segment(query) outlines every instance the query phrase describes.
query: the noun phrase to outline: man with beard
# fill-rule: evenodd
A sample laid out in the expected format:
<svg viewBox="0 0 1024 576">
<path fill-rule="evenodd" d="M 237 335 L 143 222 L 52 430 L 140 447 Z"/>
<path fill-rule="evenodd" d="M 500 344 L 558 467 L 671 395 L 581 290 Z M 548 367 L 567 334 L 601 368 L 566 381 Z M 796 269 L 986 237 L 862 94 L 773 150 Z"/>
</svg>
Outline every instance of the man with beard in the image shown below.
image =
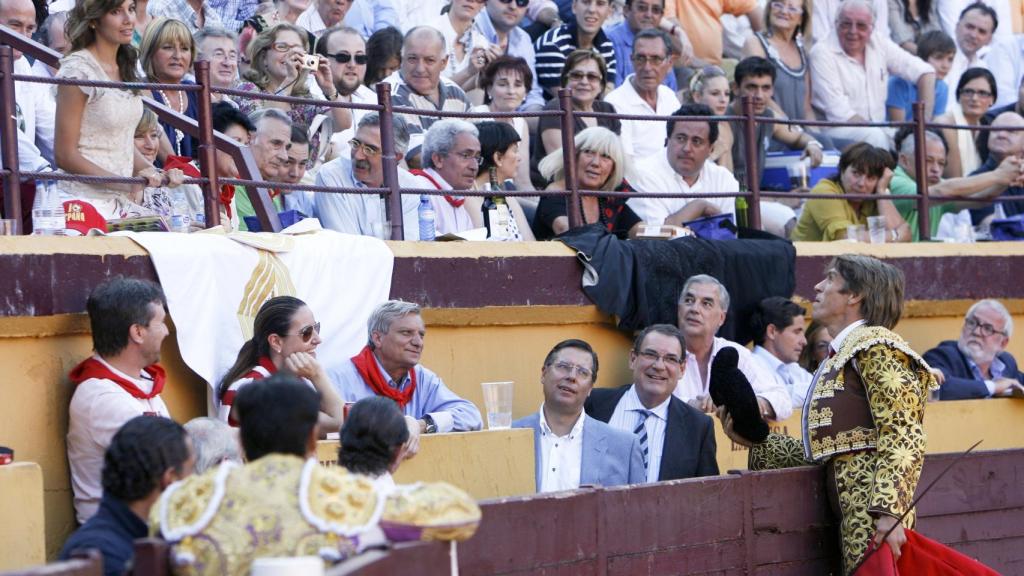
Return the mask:
<svg viewBox="0 0 1024 576">
<path fill-rule="evenodd" d="M 544 400 L 538 412 L 514 422 L 512 428 L 530 428 L 534 430 L 537 493 L 574 489 L 585 484 L 611 486 L 645 483 L 646 477 L 639 438 L 628 430 L 616 429 L 584 413 L 584 404 L 592 392 L 598 373 L 598 357 L 589 344 L 583 340 L 569 339 L 556 344 L 545 358 L 540 376 Z"/>
<path fill-rule="evenodd" d="M 350 149 L 349 157 L 339 157 L 323 165 L 316 177 L 317 186 L 382 188 L 384 183 L 379 114 L 371 111 L 360 119 L 354 136 L 347 144 Z M 390 228 L 386 228 L 385 205 L 386 199 L 376 195 L 355 194 L 317 193 L 314 199 L 313 215 L 317 216 L 324 228 L 351 234 L 373 236 L 384 239 L 390 239 Z M 405 193 L 402 197 L 404 238 L 411 240 L 418 239 L 418 196 Z M 405 152 L 409 142 L 408 128 L 403 117 L 396 115 L 393 120 L 396 161 L 400 160 Z M 419 180 L 400 167 L 398 173 L 400 187 L 415 188 L 420 186 Z"/>
<path fill-rule="evenodd" d="M 1018 369 L 1015 359 L 1005 350 L 1013 330 L 1013 320 L 1006 308 L 998 300 L 986 299 L 974 303 L 966 314 L 959 339 L 944 341 L 924 354 L 924 358 L 932 367 L 941 371 L 945 377 L 940 390 L 940 400 L 989 398 L 1024 392 L 1024 377 Z"/>
<path fill-rule="evenodd" d="M 338 96 L 337 101 L 361 104 L 375 104 L 377 100 L 375 91 L 363 84 L 367 66 L 366 42 L 355 28 L 344 26 L 327 29 L 316 43 L 316 53 L 328 59 Z M 352 110 L 353 122 L 351 127 L 333 134 L 331 138 L 331 145 L 333 149 L 333 158 L 350 156 L 349 142 L 353 137 L 360 119 L 368 110 Z"/>
</svg>

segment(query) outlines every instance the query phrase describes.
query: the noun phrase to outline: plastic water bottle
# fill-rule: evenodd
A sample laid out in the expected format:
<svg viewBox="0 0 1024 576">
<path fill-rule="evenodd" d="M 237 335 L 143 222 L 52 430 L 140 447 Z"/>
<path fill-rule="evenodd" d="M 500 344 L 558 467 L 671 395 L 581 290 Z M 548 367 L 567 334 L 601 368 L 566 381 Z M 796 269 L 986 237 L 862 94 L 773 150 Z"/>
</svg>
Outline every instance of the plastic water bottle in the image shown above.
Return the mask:
<svg viewBox="0 0 1024 576">
<path fill-rule="evenodd" d="M 32 211 L 33 235 L 63 235 L 66 226 L 64 209 L 57 183 L 51 180 L 38 180 L 36 188 L 37 197 Z"/>
<path fill-rule="evenodd" d="M 192 211 L 184 191 L 181 187 L 171 190 L 172 202 L 171 227 L 171 232 L 188 233 L 189 231 L 192 219 Z"/>
<path fill-rule="evenodd" d="M 435 213 L 429 197 L 425 195 L 421 195 L 420 203 L 418 207 L 419 235 L 421 241 L 433 241 L 435 238 Z"/>
</svg>

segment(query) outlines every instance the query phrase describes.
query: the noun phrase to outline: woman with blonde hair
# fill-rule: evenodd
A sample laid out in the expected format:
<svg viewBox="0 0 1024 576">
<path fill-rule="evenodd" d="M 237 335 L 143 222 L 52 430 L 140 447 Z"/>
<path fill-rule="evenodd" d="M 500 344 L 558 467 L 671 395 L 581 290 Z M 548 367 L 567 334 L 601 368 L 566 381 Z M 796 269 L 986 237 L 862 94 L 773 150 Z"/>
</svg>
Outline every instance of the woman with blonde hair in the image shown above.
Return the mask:
<svg viewBox="0 0 1024 576">
<path fill-rule="evenodd" d="M 725 116 L 728 112 L 728 107 L 732 96 L 729 79 L 724 70 L 717 66 L 711 65 L 699 70 L 691 76 L 687 101 L 702 104 L 709 106 L 716 116 Z M 708 159 L 729 170 L 733 171 L 732 150 L 734 137 L 729 122 L 718 122 L 719 132 Z"/>
<path fill-rule="evenodd" d="M 202 222 L 205 222 L 205 215 L 201 223 L 195 216 L 205 214 L 205 209 L 202 189 L 194 184 L 180 184 L 185 175 L 181 169 L 167 166 L 168 186 L 145 187 L 143 191 L 142 206 L 164 217 L 170 223 L 173 213 L 173 189 L 181 186 L 189 205 L 190 225 L 196 229 L 202 228 Z M 155 161 L 162 141 L 163 130 L 153 110 L 145 109 L 142 117 L 135 131 L 134 141 L 135 149 L 151 162 Z"/>
<path fill-rule="evenodd" d="M 607 128 L 596 126 L 580 131 L 574 139 L 576 154 L 576 177 L 579 190 L 608 191 L 630 191 L 628 184 L 624 181 L 625 159 L 619 136 Z M 621 237 L 634 236 L 641 220 L 626 203 L 625 198 L 586 196 L 581 195 L 579 203 L 585 225 L 598 223 L 611 232 Z M 533 231 L 538 240 L 550 239 L 569 230 L 567 206 L 567 196 L 544 196 L 540 200 L 534 220 Z M 539 167 L 541 174 L 550 182 L 547 190 L 566 190 L 566 185 L 562 149 L 549 154 L 541 160 Z"/>
<path fill-rule="evenodd" d="M 143 176 L 152 187 L 167 183 L 167 176 L 133 148 L 134 132 L 143 111 L 142 98 L 137 92 L 125 89 L 60 85 L 57 89 L 57 105 L 54 146 L 55 161 L 59 169 L 68 173 L 107 177 Z M 63 58 L 57 78 L 97 81 L 137 82 L 137 53 L 131 42 L 135 24 L 135 6 L 133 0 L 79 0 L 69 14 L 66 29 L 69 44 L 68 55 Z M 145 215 L 151 213 L 141 206 L 142 190 L 131 184 L 89 184 L 63 181 L 61 188 L 65 195 L 90 202 L 105 219 Z"/>
<path fill-rule="evenodd" d="M 307 98 L 319 98 L 311 93 L 307 80 L 310 73 L 327 100 L 334 101 L 339 96 L 327 58 L 311 54 L 306 31 L 291 23 L 280 23 L 260 33 L 248 46 L 247 53 L 250 65 L 237 89 L 251 92 Z M 294 122 L 307 126 L 315 126 L 314 119 L 319 115 L 328 116 L 333 122 L 332 129 L 337 132 L 351 126 L 351 112 L 344 108 L 334 108 L 313 104 L 290 104 L 256 98 L 238 98 L 239 109 L 247 115 L 262 108 L 271 107 L 283 109 Z M 320 134 L 318 130 L 310 138 L 311 157 L 319 148 Z M 304 63 L 305 58 L 316 58 L 316 65 L 314 69 L 305 68 Z"/>
<path fill-rule="evenodd" d="M 196 45 L 192 35 L 186 25 L 178 20 L 160 17 L 151 22 L 140 45 L 140 56 L 143 70 L 149 83 L 195 85 L 184 77 L 190 72 L 196 53 Z M 160 123 L 166 138 L 158 155 L 162 162 L 169 154 L 193 159 L 198 151 L 198 141 L 171 125 Z M 198 116 L 197 92 L 162 90 L 152 90 L 153 98 L 178 113 L 195 120 Z"/>
</svg>

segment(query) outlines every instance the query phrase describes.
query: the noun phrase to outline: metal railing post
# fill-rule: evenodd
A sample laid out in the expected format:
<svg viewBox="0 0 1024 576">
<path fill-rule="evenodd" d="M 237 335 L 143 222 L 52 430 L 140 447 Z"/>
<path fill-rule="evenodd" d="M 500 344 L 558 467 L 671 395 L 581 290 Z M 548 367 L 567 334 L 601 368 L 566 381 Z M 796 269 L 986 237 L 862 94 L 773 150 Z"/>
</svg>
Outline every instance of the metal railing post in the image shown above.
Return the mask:
<svg viewBox="0 0 1024 576">
<path fill-rule="evenodd" d="M 760 182 L 758 176 L 758 146 L 753 99 L 745 95 L 742 99 L 742 106 L 744 118 L 744 127 L 745 140 L 746 170 L 745 178 L 750 195 L 747 208 L 747 220 L 750 227 L 758 230 L 762 229 L 761 223 L 760 200 Z"/>
<path fill-rule="evenodd" d="M 13 218 L 15 234 L 22 234 L 22 220 L 20 190 L 20 175 L 18 159 L 17 126 L 15 105 L 16 101 L 13 74 L 13 48 L 3 44 L 0 48 L 0 97 L 0 141 L 3 147 L 2 167 L 7 172 L 3 179 L 3 189 L 4 193 L 3 204 L 5 218 Z"/>
<path fill-rule="evenodd" d="M 214 142 L 212 122 L 212 107 L 210 87 L 210 62 L 201 60 L 195 63 L 195 72 L 197 84 L 201 87 L 198 100 L 197 120 L 199 129 L 199 151 L 198 158 L 201 175 L 209 181 L 203 185 L 204 208 L 206 216 L 206 228 L 220 226 L 220 198 L 216 166 L 216 150 Z"/>
<path fill-rule="evenodd" d="M 398 179 L 398 163 L 396 156 L 394 136 L 393 107 L 391 96 L 390 85 L 384 82 L 378 82 L 376 88 L 378 103 L 384 108 L 380 113 L 380 124 L 381 150 L 383 173 L 383 186 L 389 190 L 385 204 L 386 214 L 391 223 L 391 240 L 404 240 L 404 228 L 401 192 Z"/>
<path fill-rule="evenodd" d="M 919 196 L 917 201 L 919 236 L 920 241 L 930 240 L 930 215 L 929 210 L 926 153 L 926 141 L 925 106 L 923 101 L 917 101 L 912 104 L 914 119 L 914 131 L 913 135 L 915 146 L 915 154 L 914 161 L 915 165 L 917 192 Z"/>
<path fill-rule="evenodd" d="M 585 224 L 583 214 L 576 169 L 576 153 L 574 141 L 575 135 L 573 108 L 571 97 L 571 90 L 563 88 L 558 90 L 559 108 L 562 113 L 561 120 L 561 133 L 563 162 L 566 188 L 571 194 L 566 197 L 567 207 L 567 213 L 570 229 L 576 228 Z"/>
</svg>

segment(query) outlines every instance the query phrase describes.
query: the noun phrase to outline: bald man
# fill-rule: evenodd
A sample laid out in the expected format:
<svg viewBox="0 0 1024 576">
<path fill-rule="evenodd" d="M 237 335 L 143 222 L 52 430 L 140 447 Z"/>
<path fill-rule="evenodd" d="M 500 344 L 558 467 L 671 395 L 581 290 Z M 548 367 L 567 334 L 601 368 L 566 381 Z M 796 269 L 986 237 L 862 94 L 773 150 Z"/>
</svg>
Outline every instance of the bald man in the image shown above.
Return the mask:
<svg viewBox="0 0 1024 576">
<path fill-rule="evenodd" d="M 1016 157 L 1020 160 L 1024 160 L 1024 130 L 993 130 L 989 132 L 988 147 L 989 155 L 985 163 L 972 174 L 980 174 L 993 171 L 1007 158 Z M 988 217 L 993 216 L 999 218 L 1024 214 L 1024 199 L 1020 200 L 971 210 L 972 219 L 976 224 Z M 992 122 L 992 127 L 1024 128 L 1024 117 L 1013 111 L 1000 113 Z M 1015 182 L 1002 193 L 1000 198 L 1024 196 L 1024 172 L 1021 172 Z"/>
<path fill-rule="evenodd" d="M 411 107 L 424 110 L 467 112 L 473 106 L 464 91 L 457 85 L 440 75 L 447 65 L 447 52 L 444 36 L 436 29 L 426 26 L 413 27 L 406 35 L 403 42 L 401 66 L 399 70 L 383 81 L 391 83 L 394 105 Z M 438 117 L 406 115 L 410 136 L 409 156 L 418 156 L 423 140 L 423 134 Z"/>
</svg>

